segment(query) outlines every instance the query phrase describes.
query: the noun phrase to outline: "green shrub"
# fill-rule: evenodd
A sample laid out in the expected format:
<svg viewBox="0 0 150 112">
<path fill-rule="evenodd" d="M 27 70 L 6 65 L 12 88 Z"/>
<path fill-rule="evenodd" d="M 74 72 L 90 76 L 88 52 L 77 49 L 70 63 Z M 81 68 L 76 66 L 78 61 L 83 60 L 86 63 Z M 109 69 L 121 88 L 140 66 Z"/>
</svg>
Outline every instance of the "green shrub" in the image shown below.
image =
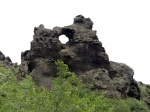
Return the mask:
<svg viewBox="0 0 150 112">
<path fill-rule="evenodd" d="M 46 89 L 37 87 L 35 85 L 32 81 L 32 77 L 30 75 L 26 77 L 23 81 L 17 81 L 15 76 L 14 75 L 14 71 L 16 70 L 7 70 L 0 66 L 0 112 L 150 112 L 150 111 L 146 105 L 142 102 L 138 101 L 139 100 L 129 98 L 125 100 L 119 99 L 110 99 L 103 96 L 105 95 L 98 95 L 96 91 L 92 91 L 86 88 L 86 86 L 79 80 L 75 74 L 69 71 L 68 66 L 61 61 L 57 61 L 56 64 L 58 67 L 58 77 L 53 80 L 53 89 L 50 91 Z"/>
<path fill-rule="evenodd" d="M 146 97 L 148 97 L 150 93 L 150 87 L 149 89 L 148 85 L 142 84 L 142 82 L 138 82 L 138 85 L 140 89 L 141 93 L 141 100 L 143 100 L 144 101 Z"/>
</svg>

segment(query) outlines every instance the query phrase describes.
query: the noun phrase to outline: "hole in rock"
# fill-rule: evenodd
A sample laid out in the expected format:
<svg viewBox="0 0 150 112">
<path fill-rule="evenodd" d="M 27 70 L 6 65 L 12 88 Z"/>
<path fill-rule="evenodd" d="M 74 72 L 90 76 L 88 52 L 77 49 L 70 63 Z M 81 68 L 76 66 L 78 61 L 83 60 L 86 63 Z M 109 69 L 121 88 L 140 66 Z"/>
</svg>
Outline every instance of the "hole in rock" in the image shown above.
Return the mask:
<svg viewBox="0 0 150 112">
<path fill-rule="evenodd" d="M 60 38 L 59 39 L 62 44 L 66 44 L 69 40 L 68 37 L 64 36 L 66 35 L 62 35 L 58 37 Z"/>
</svg>

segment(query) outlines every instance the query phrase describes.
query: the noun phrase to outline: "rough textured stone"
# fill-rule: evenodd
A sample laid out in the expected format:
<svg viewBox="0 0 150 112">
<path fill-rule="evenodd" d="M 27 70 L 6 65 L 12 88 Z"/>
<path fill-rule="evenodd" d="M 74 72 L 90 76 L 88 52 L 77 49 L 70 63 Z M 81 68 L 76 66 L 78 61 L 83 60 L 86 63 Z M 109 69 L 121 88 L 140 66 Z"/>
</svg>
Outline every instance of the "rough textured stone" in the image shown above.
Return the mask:
<svg viewBox="0 0 150 112">
<path fill-rule="evenodd" d="M 134 73 L 132 69 L 128 66 L 124 64 L 109 61 L 109 58 L 102 44 L 99 40 L 95 30 L 92 30 L 93 24 L 92 20 L 81 15 L 79 15 L 74 18 L 73 24 L 68 26 L 62 27 L 55 27 L 51 30 L 46 28 L 42 24 L 34 28 L 34 34 L 33 39 L 31 42 L 31 47 L 29 51 L 22 52 L 21 56 L 21 60 L 20 71 L 18 75 L 19 78 L 25 77 L 27 73 L 31 73 L 36 84 L 51 89 L 52 85 L 52 79 L 56 77 L 57 70 L 56 68 L 55 61 L 59 59 L 64 61 L 68 65 L 70 70 L 76 73 L 78 77 L 82 79 L 84 83 L 86 83 L 88 87 L 93 90 L 97 89 L 101 92 L 106 92 L 108 97 L 118 97 L 125 98 L 129 96 L 135 98 L 140 99 L 140 91 L 136 82 L 133 78 Z M 69 40 L 66 44 L 62 44 L 59 39 L 60 35 L 65 35 Z"/>
<path fill-rule="evenodd" d="M 5 60 L 5 56 L 0 50 L 0 59 L 1 61 Z"/>
<path fill-rule="evenodd" d="M 136 82 L 133 78 L 134 73 L 133 69 L 126 65 L 126 64 L 114 62 L 110 62 L 111 67 L 113 72 L 116 72 L 112 74 L 111 77 L 112 80 L 116 87 L 116 91 L 117 89 L 122 95 L 122 97 L 128 97 L 126 96 L 134 97 L 138 99 L 140 99 L 140 91 L 138 86 Z"/>
<path fill-rule="evenodd" d="M 16 63 L 12 63 L 12 62 L 9 56 L 6 57 L 0 50 L 0 65 L 1 63 L 4 68 L 8 68 L 8 69 L 12 67 L 12 66 L 17 67 L 18 67 L 18 64 Z"/>
</svg>

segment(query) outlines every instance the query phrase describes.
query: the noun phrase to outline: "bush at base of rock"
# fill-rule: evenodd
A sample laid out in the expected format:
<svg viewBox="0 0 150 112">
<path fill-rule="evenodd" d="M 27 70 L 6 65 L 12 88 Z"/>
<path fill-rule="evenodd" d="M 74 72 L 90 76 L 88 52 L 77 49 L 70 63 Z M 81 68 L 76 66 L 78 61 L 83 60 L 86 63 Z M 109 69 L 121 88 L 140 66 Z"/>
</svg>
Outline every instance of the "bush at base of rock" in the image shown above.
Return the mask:
<svg viewBox="0 0 150 112">
<path fill-rule="evenodd" d="M 0 111 L 3 112 L 12 112 L 16 111 L 23 112 L 29 112 L 33 111 L 38 112 L 88 112 L 105 112 L 103 111 L 110 112 L 148 112 L 150 111 L 146 105 L 142 102 L 135 99 L 128 98 L 124 100 L 120 99 L 113 99 L 105 98 L 103 94 L 102 95 L 98 95 L 96 91 L 94 92 L 84 87 L 86 86 L 71 72 L 70 72 L 66 65 L 65 66 L 62 62 L 57 64 L 58 66 L 59 73 L 61 73 L 58 77 L 54 79 L 53 83 L 54 85 L 52 90 L 50 91 L 44 88 L 40 87 L 38 87 L 33 83 L 31 75 L 26 76 L 25 80 L 19 81 L 18 81 L 14 75 L 14 71 L 6 69 L 2 67 L 0 67 L 0 85 L 1 83 L 0 90 Z M 70 75 L 67 77 L 62 77 L 66 75 L 66 72 L 69 72 L 74 75 Z M 72 81 L 76 81 L 77 83 L 76 84 L 72 83 Z"/>
</svg>

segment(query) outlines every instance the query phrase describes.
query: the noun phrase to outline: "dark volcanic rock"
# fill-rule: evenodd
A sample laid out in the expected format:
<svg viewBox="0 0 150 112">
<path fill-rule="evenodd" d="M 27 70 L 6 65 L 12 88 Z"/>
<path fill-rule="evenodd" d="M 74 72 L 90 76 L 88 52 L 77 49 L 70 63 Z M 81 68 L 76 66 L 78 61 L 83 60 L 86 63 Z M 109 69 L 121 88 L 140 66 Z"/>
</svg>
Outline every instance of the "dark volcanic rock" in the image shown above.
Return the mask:
<svg viewBox="0 0 150 112">
<path fill-rule="evenodd" d="M 136 82 L 133 78 L 134 73 L 133 69 L 126 65 L 122 63 L 112 62 L 110 62 L 111 67 L 113 70 L 111 71 L 116 72 L 111 75 L 112 78 L 111 78 L 116 87 L 117 90 L 121 93 L 122 93 L 123 96 L 121 97 L 128 97 L 126 96 L 134 97 L 138 99 L 140 99 L 140 90 Z"/>
<path fill-rule="evenodd" d="M 69 67 L 71 71 L 76 73 L 78 77 L 82 79 L 84 83 L 86 83 L 88 87 L 93 90 L 97 89 L 101 92 L 107 92 L 107 97 L 120 97 L 125 98 L 128 96 L 140 99 L 140 92 L 138 86 L 136 82 L 133 78 L 134 73 L 131 68 L 124 64 L 109 61 L 109 58 L 101 42 L 99 41 L 95 30 L 92 30 L 93 24 L 92 20 L 81 15 L 79 15 L 74 18 L 73 24 L 68 26 L 62 27 L 54 27 L 53 30 L 44 28 L 44 24 L 34 28 L 34 34 L 30 50 L 21 53 L 21 59 L 22 61 L 20 67 L 20 71 L 18 75 L 19 78 L 25 77 L 27 73 L 31 73 L 36 84 L 51 89 L 52 85 L 52 79 L 56 77 L 57 70 L 56 68 L 55 61 L 59 59 L 64 61 Z M 59 39 L 60 35 L 64 35 L 70 40 L 66 44 L 62 44 Z"/>
<path fill-rule="evenodd" d="M 0 50 L 0 60 L 3 61 L 5 60 L 5 56 Z"/>
<path fill-rule="evenodd" d="M 12 63 L 12 62 L 9 56 L 5 57 L 5 56 L 0 50 L 0 64 L 2 64 L 4 68 L 8 68 L 8 69 L 12 67 L 12 66 L 17 67 L 18 66 L 17 63 Z"/>
</svg>

